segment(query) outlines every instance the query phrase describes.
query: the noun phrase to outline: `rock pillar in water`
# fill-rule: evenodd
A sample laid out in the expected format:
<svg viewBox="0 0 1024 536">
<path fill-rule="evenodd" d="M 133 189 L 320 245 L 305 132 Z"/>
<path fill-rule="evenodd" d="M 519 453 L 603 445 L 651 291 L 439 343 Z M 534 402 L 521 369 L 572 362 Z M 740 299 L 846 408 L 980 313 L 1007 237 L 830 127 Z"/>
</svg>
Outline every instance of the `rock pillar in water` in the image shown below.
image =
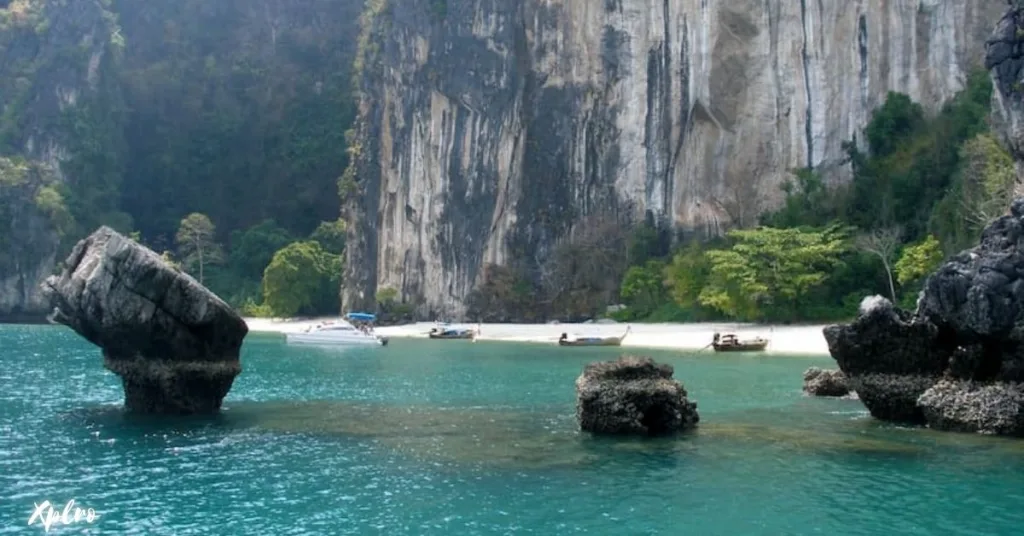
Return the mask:
<svg viewBox="0 0 1024 536">
<path fill-rule="evenodd" d="M 69 326 L 80 335 L 102 349 L 105 367 L 120 376 L 124 384 L 126 410 L 140 413 L 179 414 L 209 413 L 217 411 L 241 368 L 239 357 L 241 344 L 248 331 L 247 324 L 226 303 L 186 274 L 169 265 L 156 253 L 107 227 L 101 227 L 74 247 L 61 274 L 47 278 L 41 287 L 54 310 L 50 320 Z"/>
<path fill-rule="evenodd" d="M 583 431 L 604 434 L 662 435 L 693 428 L 700 422 L 695 403 L 689 401 L 683 385 L 673 378 L 674 369 L 669 365 L 655 363 L 651 358 L 625 356 L 615 361 L 599 362 L 588 364 L 576 381 L 577 398 L 576 413 L 580 427 Z"/>
</svg>

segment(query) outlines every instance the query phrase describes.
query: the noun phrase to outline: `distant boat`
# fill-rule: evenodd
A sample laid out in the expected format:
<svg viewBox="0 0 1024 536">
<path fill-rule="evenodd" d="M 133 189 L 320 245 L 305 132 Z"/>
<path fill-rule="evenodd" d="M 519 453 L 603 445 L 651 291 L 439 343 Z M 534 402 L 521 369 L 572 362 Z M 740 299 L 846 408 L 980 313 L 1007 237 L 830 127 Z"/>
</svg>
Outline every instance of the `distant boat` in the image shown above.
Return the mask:
<svg viewBox="0 0 1024 536">
<path fill-rule="evenodd" d="M 558 340 L 558 346 L 621 346 L 622 342 L 631 331 L 631 326 L 627 326 L 626 330 L 622 336 L 616 337 L 570 337 L 567 333 L 563 333 Z"/>
<path fill-rule="evenodd" d="M 302 331 L 286 334 L 286 340 L 290 343 L 347 346 L 370 346 L 374 345 L 383 346 L 388 344 L 388 339 L 374 333 L 373 324 L 376 319 L 375 315 L 364 313 L 349 313 L 345 318 L 334 321 L 325 321 L 309 327 Z"/>
<path fill-rule="evenodd" d="M 439 324 L 428 332 L 429 339 L 440 339 L 444 340 L 455 339 L 474 339 L 480 333 L 479 324 L 475 329 L 467 328 L 458 328 L 446 327 L 450 324 Z"/>
<path fill-rule="evenodd" d="M 770 341 L 761 337 L 756 337 L 752 339 L 741 340 L 734 334 L 728 333 L 723 335 L 718 333 L 714 333 L 712 345 L 716 352 L 749 352 L 764 351 Z"/>
</svg>

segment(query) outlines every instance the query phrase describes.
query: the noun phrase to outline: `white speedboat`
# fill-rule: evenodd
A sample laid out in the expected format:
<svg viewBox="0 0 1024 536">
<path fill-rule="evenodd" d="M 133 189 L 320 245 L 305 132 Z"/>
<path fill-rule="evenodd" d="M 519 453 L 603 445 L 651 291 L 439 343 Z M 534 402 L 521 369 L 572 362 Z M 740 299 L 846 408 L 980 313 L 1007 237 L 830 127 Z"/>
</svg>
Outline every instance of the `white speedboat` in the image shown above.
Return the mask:
<svg viewBox="0 0 1024 536">
<path fill-rule="evenodd" d="M 374 345 L 383 346 L 388 343 L 388 339 L 374 333 L 372 323 L 375 319 L 374 315 L 362 313 L 350 313 L 347 318 L 356 321 L 360 325 L 356 325 L 345 319 L 340 319 L 336 321 L 326 321 L 309 327 L 302 331 L 287 333 L 286 340 L 290 343 L 298 343 L 324 345 L 353 346 Z"/>
</svg>

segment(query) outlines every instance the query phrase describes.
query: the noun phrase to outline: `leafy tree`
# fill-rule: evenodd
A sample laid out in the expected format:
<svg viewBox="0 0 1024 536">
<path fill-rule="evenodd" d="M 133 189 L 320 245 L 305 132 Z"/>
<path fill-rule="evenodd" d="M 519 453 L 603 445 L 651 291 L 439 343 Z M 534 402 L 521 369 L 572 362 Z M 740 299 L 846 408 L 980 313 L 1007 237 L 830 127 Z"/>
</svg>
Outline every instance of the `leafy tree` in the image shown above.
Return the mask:
<svg viewBox="0 0 1024 536">
<path fill-rule="evenodd" d="M 875 229 L 871 232 L 860 234 L 855 241 L 857 247 L 861 250 L 876 256 L 880 259 L 886 272 L 891 298 L 894 304 L 897 300 L 891 266 L 895 254 L 901 243 L 902 230 L 897 226 Z"/>
<path fill-rule="evenodd" d="M 54 169 L 42 163 L 16 158 L 0 157 L 0 274 L 9 275 L 11 269 L 27 274 L 45 257 L 54 253 L 48 240 L 39 240 L 40 232 L 49 233 L 54 230 L 59 238 L 67 235 L 75 224 L 57 185 L 59 181 Z"/>
<path fill-rule="evenodd" d="M 865 130 L 872 156 L 882 157 L 894 153 L 901 143 L 910 138 L 921 128 L 925 125 L 925 116 L 923 108 L 904 94 L 893 92 L 889 92 L 883 105 L 873 113 L 872 118 Z"/>
<path fill-rule="evenodd" d="M 849 249 L 845 231 L 835 227 L 817 231 L 763 227 L 758 229 L 732 231 L 727 235 L 735 242 L 732 248 L 705 252 L 711 266 L 709 279 L 698 298 L 701 303 L 735 317 L 754 319 L 765 318 L 767 312 L 793 315 L 799 308 L 799 302 L 813 290 L 823 285 L 841 262 L 841 256 Z"/>
<path fill-rule="evenodd" d="M 667 255 L 670 249 L 671 236 L 667 225 L 662 222 L 657 222 L 652 214 L 648 213 L 643 223 L 635 228 L 628 238 L 628 261 L 631 265 L 640 266 L 651 259 L 661 258 Z"/>
<path fill-rule="evenodd" d="M 966 141 L 960 149 L 960 165 L 950 189 L 940 202 L 933 209 L 928 228 L 938 239 L 946 253 L 953 253 L 969 247 L 977 241 L 984 226 L 1007 210 L 1013 197 L 1019 194 L 1020 186 L 1017 182 L 1014 160 L 993 135 L 984 132 Z"/>
<path fill-rule="evenodd" d="M 785 197 L 783 206 L 775 212 L 767 213 L 761 218 L 764 224 L 773 227 L 791 227 L 810 226 L 815 227 L 827 225 L 836 219 L 834 193 L 827 188 L 821 174 L 811 169 L 803 168 L 792 171 L 793 179 L 784 182 L 782 187 Z"/>
<path fill-rule="evenodd" d="M 63 236 L 71 231 L 75 222 L 65 202 L 64 197 L 59 188 L 59 180 L 55 170 L 44 163 L 15 158 L 0 157 L 0 200 L 6 199 L 25 208 L 33 208 L 47 217 L 50 223 L 59 235 Z M 3 223 L 9 223 L 11 218 L 9 214 Z"/>
<path fill-rule="evenodd" d="M 906 247 L 895 266 L 898 281 L 902 285 L 907 285 L 918 281 L 936 270 L 944 258 L 940 243 L 934 236 L 930 235 L 920 242 Z"/>
<path fill-rule="evenodd" d="M 961 191 L 964 213 L 974 229 L 979 232 L 986 225 L 1006 212 L 1019 185 L 1013 158 L 991 134 L 980 134 L 965 143 L 961 151 Z"/>
<path fill-rule="evenodd" d="M 337 288 L 340 282 L 341 258 L 323 250 L 319 243 L 312 241 L 302 241 L 290 244 L 275 253 L 264 273 L 263 282 L 263 291 L 264 303 L 278 316 L 292 317 L 298 314 L 313 314 L 339 311 L 340 307 Z"/>
<path fill-rule="evenodd" d="M 340 255 L 344 250 L 345 246 L 347 225 L 345 221 L 339 218 L 333 221 L 325 221 L 320 223 L 310 236 L 310 239 L 319 242 L 324 249 L 329 252 Z"/>
<path fill-rule="evenodd" d="M 710 275 L 711 265 L 700 243 L 692 240 L 687 246 L 677 252 L 672 258 L 671 262 L 664 270 L 665 281 L 670 291 L 670 295 L 676 304 L 685 309 L 694 309 L 701 306 L 699 299 L 700 294 Z"/>
<path fill-rule="evenodd" d="M 206 215 L 199 213 L 191 213 L 181 221 L 176 237 L 179 255 L 190 273 L 197 269 L 200 284 L 204 283 L 204 272 L 206 265 L 221 262 L 223 258 L 223 254 L 219 244 L 215 241 L 215 227 L 213 223 Z"/>
<path fill-rule="evenodd" d="M 396 289 L 389 287 L 383 287 L 377 291 L 375 298 L 379 304 L 389 304 L 397 301 L 398 297 L 398 292 Z"/>
<path fill-rule="evenodd" d="M 985 130 L 992 88 L 988 73 L 978 70 L 970 75 L 966 89 L 949 102 L 934 119 L 926 119 L 920 107 L 905 95 L 890 93 L 885 104 L 876 111 L 866 130 L 870 154 L 860 154 L 852 143 L 848 145 L 855 174 L 849 189 L 849 197 L 844 203 L 847 222 L 868 231 L 888 222 L 898 222 L 905 228 L 907 240 L 919 240 L 929 233 L 929 223 L 935 221 L 934 211 L 953 185 L 960 162 L 961 144 Z"/>
<path fill-rule="evenodd" d="M 414 311 L 413 305 L 399 300 L 399 291 L 391 287 L 383 287 L 378 290 L 376 296 L 378 311 L 378 321 L 382 323 L 392 323 L 412 320 Z"/>
<path fill-rule="evenodd" d="M 665 262 L 655 260 L 649 260 L 642 266 L 633 266 L 628 269 L 623 279 L 620 294 L 626 305 L 638 315 L 648 316 L 664 302 L 666 295 L 664 281 Z"/>
<path fill-rule="evenodd" d="M 231 233 L 231 247 L 227 265 L 237 276 L 255 281 L 259 281 L 275 253 L 293 241 L 294 237 L 285 229 L 277 224 L 274 220 L 268 219 L 243 231 L 236 231 Z"/>
</svg>

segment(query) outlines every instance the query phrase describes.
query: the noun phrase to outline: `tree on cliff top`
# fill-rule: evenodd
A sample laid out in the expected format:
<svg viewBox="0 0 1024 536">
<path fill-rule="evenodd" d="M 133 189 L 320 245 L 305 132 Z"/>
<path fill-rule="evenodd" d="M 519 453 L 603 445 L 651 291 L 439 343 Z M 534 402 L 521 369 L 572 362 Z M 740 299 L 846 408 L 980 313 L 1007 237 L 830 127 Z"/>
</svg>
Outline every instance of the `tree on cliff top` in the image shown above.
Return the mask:
<svg viewBox="0 0 1024 536">
<path fill-rule="evenodd" d="M 204 270 L 206 265 L 221 262 L 223 258 L 223 254 L 219 244 L 215 240 L 215 227 L 213 223 L 206 215 L 199 213 L 191 213 L 181 221 L 176 237 L 179 255 L 183 264 L 190 273 L 194 270 L 198 270 L 198 280 L 201 285 L 204 280 Z"/>
</svg>

